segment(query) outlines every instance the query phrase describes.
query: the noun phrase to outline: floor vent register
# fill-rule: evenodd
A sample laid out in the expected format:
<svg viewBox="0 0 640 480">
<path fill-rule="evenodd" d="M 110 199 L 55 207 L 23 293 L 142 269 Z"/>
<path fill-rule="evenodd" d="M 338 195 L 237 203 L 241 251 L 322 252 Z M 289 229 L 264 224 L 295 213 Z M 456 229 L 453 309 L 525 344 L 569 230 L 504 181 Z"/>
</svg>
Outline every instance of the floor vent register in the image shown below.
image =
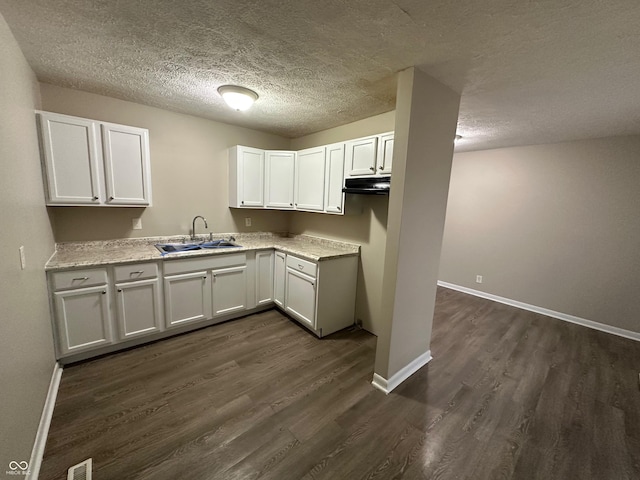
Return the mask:
<svg viewBox="0 0 640 480">
<path fill-rule="evenodd" d="M 82 462 L 69 468 L 68 473 L 67 480 L 92 480 L 92 459 L 90 458 Z"/>
</svg>

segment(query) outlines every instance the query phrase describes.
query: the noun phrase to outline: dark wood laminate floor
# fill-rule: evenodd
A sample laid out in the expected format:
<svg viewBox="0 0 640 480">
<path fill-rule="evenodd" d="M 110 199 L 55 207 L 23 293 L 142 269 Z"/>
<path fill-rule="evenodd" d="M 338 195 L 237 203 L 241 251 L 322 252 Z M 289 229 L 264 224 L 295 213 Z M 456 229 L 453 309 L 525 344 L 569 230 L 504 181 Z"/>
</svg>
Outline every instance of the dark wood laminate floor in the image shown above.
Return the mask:
<svg viewBox="0 0 640 480">
<path fill-rule="evenodd" d="M 42 480 L 65 479 L 68 466 L 93 456 L 94 480 L 235 479 L 579 479 L 616 480 L 640 478 L 640 395 L 637 372 L 640 368 L 640 343 L 624 339 L 445 289 L 439 289 L 432 341 L 433 360 L 387 397 L 370 385 L 373 369 L 375 337 L 361 330 L 343 331 L 320 341 L 274 310 L 64 369 L 40 476 Z"/>
</svg>

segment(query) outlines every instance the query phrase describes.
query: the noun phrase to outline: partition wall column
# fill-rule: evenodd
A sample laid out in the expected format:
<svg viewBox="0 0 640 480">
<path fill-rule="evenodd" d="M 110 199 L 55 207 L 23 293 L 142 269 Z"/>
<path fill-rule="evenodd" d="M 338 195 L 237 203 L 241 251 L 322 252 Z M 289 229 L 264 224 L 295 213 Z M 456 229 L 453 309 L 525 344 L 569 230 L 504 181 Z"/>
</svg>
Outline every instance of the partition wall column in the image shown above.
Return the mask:
<svg viewBox="0 0 640 480">
<path fill-rule="evenodd" d="M 460 98 L 458 94 L 418 69 L 414 67 L 400 72 L 398 79 L 393 169 L 389 202 L 381 310 L 384 320 L 384 327 L 378 338 L 373 384 L 387 393 L 431 359 L 430 344 L 442 240 Z"/>
</svg>

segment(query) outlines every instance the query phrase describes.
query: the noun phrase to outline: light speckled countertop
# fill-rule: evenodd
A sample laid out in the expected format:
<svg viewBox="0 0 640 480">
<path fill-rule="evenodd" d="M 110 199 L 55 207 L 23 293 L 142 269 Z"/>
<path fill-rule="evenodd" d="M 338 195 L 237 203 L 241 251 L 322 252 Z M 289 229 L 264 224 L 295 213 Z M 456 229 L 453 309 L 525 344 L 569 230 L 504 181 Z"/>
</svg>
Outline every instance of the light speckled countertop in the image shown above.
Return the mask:
<svg viewBox="0 0 640 480">
<path fill-rule="evenodd" d="M 223 254 L 273 248 L 316 262 L 338 257 L 359 255 L 360 245 L 346 243 L 305 235 L 290 235 L 267 233 L 213 233 L 213 239 L 228 238 L 233 236 L 241 247 L 210 250 L 200 250 L 162 255 L 154 244 L 182 242 L 185 238 L 188 244 L 191 241 L 188 236 L 156 237 L 102 241 L 63 243 L 56 244 L 56 251 L 44 268 L 48 271 L 59 270 L 81 267 L 120 264 L 158 260 L 169 261 L 176 259 Z M 209 240 L 208 236 L 198 236 L 199 241 Z"/>
</svg>

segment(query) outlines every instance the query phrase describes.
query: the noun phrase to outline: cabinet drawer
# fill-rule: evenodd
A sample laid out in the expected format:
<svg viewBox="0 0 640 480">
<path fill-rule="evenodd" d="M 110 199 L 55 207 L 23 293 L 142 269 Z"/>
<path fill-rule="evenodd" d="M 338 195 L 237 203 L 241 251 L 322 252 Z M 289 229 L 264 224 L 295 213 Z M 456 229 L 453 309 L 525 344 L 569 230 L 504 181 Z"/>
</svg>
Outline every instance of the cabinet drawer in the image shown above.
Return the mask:
<svg viewBox="0 0 640 480">
<path fill-rule="evenodd" d="M 57 291 L 65 289 L 86 287 L 98 285 L 103 285 L 107 283 L 107 274 L 106 269 L 87 269 L 85 270 L 75 270 L 60 272 L 56 272 L 52 274 L 52 279 L 53 289 Z"/>
<path fill-rule="evenodd" d="M 226 253 L 224 254 L 216 254 L 209 256 L 205 256 L 187 259 L 170 259 L 165 256 L 164 269 L 165 276 L 202 270 L 207 270 L 221 268 L 226 268 L 235 266 L 246 265 L 246 253 Z"/>
<path fill-rule="evenodd" d="M 158 267 L 156 263 L 142 263 L 140 264 L 136 264 L 117 266 L 114 268 L 115 282 L 132 281 L 158 277 Z"/>
<path fill-rule="evenodd" d="M 292 269 L 299 271 L 315 278 L 316 277 L 317 265 L 314 263 L 299 258 L 291 255 L 287 255 L 287 266 Z"/>
</svg>

